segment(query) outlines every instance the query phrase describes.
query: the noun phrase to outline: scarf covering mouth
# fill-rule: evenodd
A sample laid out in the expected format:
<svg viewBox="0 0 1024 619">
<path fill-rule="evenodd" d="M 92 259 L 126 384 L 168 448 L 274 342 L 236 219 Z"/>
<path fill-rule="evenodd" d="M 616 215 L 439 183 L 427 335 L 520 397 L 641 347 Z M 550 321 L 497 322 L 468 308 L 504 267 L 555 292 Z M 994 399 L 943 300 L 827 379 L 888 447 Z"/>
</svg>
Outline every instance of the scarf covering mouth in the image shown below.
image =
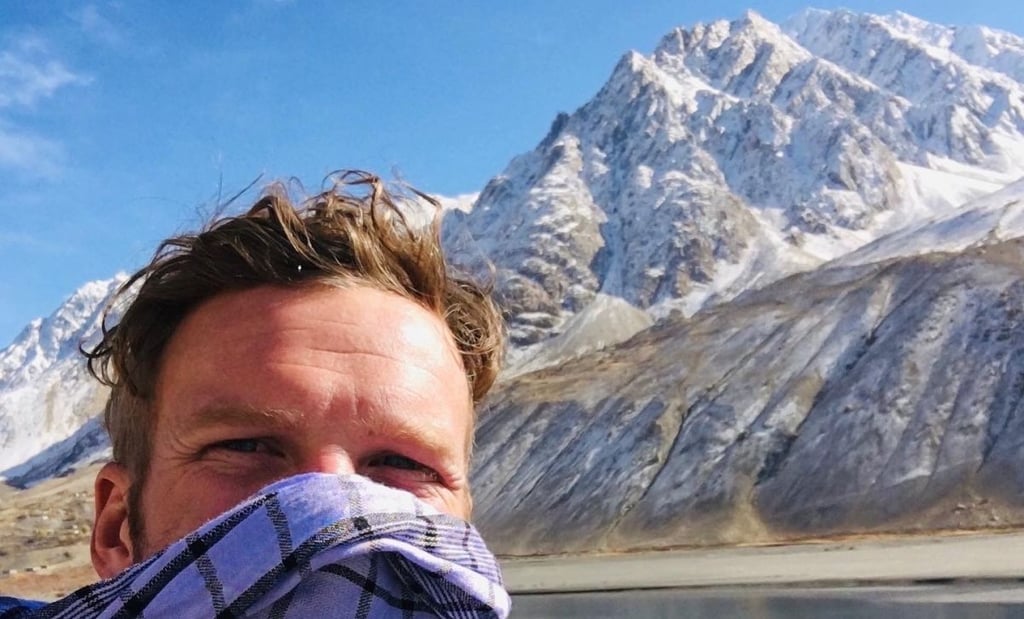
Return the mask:
<svg viewBox="0 0 1024 619">
<path fill-rule="evenodd" d="M 385 487 L 358 476 L 306 474 L 279 481 L 142 563 L 133 566 L 113 578 L 83 588 L 51 604 L 37 608 L 0 610 L 0 619 L 170 617 L 263 617 L 279 619 L 329 617 L 401 617 L 504 618 L 510 611 L 510 599 L 502 584 L 498 563 L 474 528 L 463 520 L 440 513 L 408 493 Z"/>
</svg>

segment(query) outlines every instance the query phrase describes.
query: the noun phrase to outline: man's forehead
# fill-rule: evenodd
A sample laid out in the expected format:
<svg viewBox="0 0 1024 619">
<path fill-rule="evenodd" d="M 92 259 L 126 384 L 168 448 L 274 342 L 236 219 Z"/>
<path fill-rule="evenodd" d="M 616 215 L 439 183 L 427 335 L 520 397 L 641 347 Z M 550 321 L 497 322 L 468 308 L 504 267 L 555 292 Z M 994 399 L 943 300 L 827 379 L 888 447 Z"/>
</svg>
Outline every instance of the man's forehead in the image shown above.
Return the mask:
<svg viewBox="0 0 1024 619">
<path fill-rule="evenodd" d="M 303 432 L 309 427 L 316 426 L 317 419 L 306 411 L 280 408 L 267 408 L 249 405 L 215 404 L 177 416 L 171 422 L 178 432 L 201 432 L 222 427 L 243 428 L 285 432 Z M 355 413 L 344 415 L 344 430 L 358 430 L 365 435 L 404 438 L 417 437 L 426 443 L 447 444 L 450 429 L 437 422 L 443 416 L 433 415 L 426 411 L 420 414 L 410 411 L 376 415 Z"/>
<path fill-rule="evenodd" d="M 403 436 L 416 433 L 429 443 L 452 442 L 453 437 L 472 433 L 473 405 L 460 356 L 443 320 L 430 311 L 398 295 L 367 288 L 312 288 L 290 289 L 269 286 L 221 295 L 201 306 L 184 323 L 168 347 L 158 386 L 157 417 L 172 417 L 176 432 L 222 425 L 296 429 L 312 421 L 311 415 L 340 414 L 350 428 L 363 430 L 368 435 Z"/>
</svg>

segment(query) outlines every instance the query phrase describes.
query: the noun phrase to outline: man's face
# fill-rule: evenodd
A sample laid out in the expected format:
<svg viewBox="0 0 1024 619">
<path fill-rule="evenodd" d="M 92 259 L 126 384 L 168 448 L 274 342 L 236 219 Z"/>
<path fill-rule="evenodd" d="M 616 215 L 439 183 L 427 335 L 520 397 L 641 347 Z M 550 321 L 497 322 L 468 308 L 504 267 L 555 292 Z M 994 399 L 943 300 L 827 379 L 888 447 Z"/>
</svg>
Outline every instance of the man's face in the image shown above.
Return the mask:
<svg viewBox="0 0 1024 619">
<path fill-rule="evenodd" d="M 471 505 L 468 483 L 468 456 L 473 415 L 465 374 L 450 334 L 440 318 L 405 297 L 364 287 L 344 289 L 327 287 L 291 288 L 264 287 L 219 295 L 200 306 L 185 319 L 166 347 L 157 383 L 150 469 L 140 499 L 143 547 L 133 551 L 135 562 L 171 543 L 275 480 L 305 472 L 354 473 L 411 493 L 444 512 L 468 519 Z"/>
</svg>

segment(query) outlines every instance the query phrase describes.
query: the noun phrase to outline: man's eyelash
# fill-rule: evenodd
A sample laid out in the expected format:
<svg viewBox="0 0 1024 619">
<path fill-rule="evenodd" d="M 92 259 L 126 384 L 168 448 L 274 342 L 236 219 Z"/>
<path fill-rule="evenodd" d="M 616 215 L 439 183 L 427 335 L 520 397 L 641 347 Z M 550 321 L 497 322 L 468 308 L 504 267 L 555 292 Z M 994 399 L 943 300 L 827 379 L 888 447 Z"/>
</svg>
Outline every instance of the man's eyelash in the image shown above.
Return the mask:
<svg viewBox="0 0 1024 619">
<path fill-rule="evenodd" d="M 274 456 L 281 453 L 272 440 L 264 438 L 238 438 L 222 440 L 212 443 L 203 449 L 202 454 L 220 450 L 238 454 L 257 454 Z M 415 473 L 435 482 L 441 481 L 441 477 L 438 472 L 412 458 L 395 453 L 381 453 L 375 455 L 366 462 L 366 466 L 370 468 L 386 468 Z"/>
<path fill-rule="evenodd" d="M 238 453 L 276 453 L 275 449 L 266 439 L 256 438 L 238 438 L 219 441 L 208 446 L 205 450 L 222 449 Z"/>
<path fill-rule="evenodd" d="M 389 453 L 374 456 L 368 463 L 369 467 L 382 466 L 400 469 L 420 472 L 425 474 L 436 480 L 440 479 L 439 474 L 431 468 L 416 461 L 408 457 L 397 454 Z"/>
</svg>

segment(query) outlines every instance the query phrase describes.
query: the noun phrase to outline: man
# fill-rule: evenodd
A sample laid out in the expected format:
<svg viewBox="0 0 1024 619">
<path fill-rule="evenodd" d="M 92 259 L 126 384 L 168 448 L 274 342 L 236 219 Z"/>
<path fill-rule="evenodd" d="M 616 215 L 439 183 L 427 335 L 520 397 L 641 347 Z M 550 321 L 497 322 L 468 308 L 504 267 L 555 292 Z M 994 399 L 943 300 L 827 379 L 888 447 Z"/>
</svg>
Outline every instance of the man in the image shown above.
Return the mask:
<svg viewBox="0 0 1024 619">
<path fill-rule="evenodd" d="M 487 293 L 471 282 L 448 273 L 436 230 L 412 226 L 376 177 L 355 172 L 342 175 L 339 188 L 366 190 L 358 197 L 335 188 L 294 207 L 281 187 L 273 189 L 243 215 L 218 221 L 202 232 L 165 240 L 152 262 L 129 279 L 119 295 L 132 298 L 116 326 L 105 325 L 101 342 L 87 354 L 91 372 L 112 389 L 104 415 L 114 454 L 96 478 L 92 562 L 99 575 L 120 584 L 77 594 L 46 616 L 91 616 L 89 612 L 152 616 L 160 614 L 308 616 L 313 608 L 330 616 L 384 612 L 502 616 L 508 609 L 495 562 L 467 524 L 472 507 L 468 476 L 476 404 L 486 395 L 497 373 L 503 342 L 500 315 Z M 189 611 L 176 598 L 201 598 Z"/>
</svg>

